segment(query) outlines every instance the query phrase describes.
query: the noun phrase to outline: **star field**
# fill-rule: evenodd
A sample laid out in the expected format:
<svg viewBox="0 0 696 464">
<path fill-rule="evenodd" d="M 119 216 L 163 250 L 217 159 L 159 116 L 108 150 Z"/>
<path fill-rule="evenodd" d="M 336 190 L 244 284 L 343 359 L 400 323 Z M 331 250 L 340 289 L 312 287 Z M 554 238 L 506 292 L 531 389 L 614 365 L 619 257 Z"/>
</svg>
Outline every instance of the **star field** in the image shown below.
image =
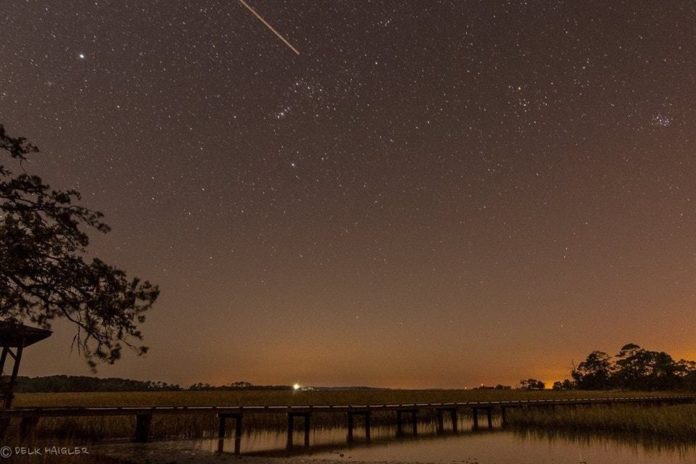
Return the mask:
<svg viewBox="0 0 696 464">
<path fill-rule="evenodd" d="M 146 359 L 128 358 L 102 373 L 187 383 L 247 380 L 257 383 L 360 384 L 396 386 L 456 386 L 515 381 L 531 375 L 553 380 L 565 376 L 571 360 L 593 349 L 613 350 L 627 341 L 684 355 L 696 355 L 694 317 L 696 266 L 695 156 L 696 114 L 696 7 L 690 2 L 405 1 L 327 2 L 249 0 L 250 5 L 302 52 L 297 56 L 236 1 L 9 1 L 0 15 L 0 119 L 11 133 L 26 136 L 46 153 L 28 164 L 56 186 L 79 188 L 87 205 L 105 212 L 113 233 L 94 239 L 95 253 L 161 285 L 162 296 L 143 331 L 152 350 Z M 68 353 L 70 333 L 61 331 L 49 342 L 26 353 L 28 374 L 83 373 L 82 360 Z"/>
</svg>

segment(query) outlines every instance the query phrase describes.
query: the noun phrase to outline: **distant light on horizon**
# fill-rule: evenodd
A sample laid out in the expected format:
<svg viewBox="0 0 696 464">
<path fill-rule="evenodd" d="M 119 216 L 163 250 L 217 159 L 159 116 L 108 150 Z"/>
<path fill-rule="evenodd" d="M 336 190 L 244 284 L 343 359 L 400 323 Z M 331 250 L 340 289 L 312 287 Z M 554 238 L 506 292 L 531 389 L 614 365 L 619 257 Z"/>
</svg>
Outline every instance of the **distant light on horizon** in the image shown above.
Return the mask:
<svg viewBox="0 0 696 464">
<path fill-rule="evenodd" d="M 299 383 L 295 383 L 294 385 L 293 383 L 293 389 L 294 391 L 298 391 L 302 388 L 300 384 Z"/>
</svg>

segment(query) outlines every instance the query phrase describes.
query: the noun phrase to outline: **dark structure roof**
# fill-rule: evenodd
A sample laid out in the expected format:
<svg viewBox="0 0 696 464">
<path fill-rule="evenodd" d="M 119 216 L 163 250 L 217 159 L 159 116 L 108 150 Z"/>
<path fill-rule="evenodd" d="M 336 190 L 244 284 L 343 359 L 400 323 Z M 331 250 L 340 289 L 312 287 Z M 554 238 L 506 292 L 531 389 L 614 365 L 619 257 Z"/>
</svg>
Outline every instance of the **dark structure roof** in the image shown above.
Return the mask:
<svg viewBox="0 0 696 464">
<path fill-rule="evenodd" d="M 26 347 L 49 337 L 53 332 L 49 330 L 27 326 L 18 322 L 10 321 L 0 321 L 0 346 L 7 347 Z"/>
</svg>

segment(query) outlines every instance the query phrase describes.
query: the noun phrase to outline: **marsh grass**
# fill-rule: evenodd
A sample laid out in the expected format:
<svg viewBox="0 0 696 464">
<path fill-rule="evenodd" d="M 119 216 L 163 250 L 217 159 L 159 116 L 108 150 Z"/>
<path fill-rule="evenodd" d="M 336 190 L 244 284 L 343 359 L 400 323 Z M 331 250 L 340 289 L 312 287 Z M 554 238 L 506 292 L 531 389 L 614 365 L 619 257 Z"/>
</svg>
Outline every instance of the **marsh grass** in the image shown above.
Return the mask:
<svg viewBox="0 0 696 464">
<path fill-rule="evenodd" d="M 696 436 L 696 404 L 685 404 L 683 405 L 655 406 L 623 405 L 594 407 L 568 407 L 558 408 L 554 411 L 532 408 L 526 409 L 515 409 L 510 411 L 507 417 L 508 424 L 557 431 L 570 431 L 599 432 L 629 434 L 636 436 L 661 438 L 680 441 L 693 441 Z"/>
<path fill-rule="evenodd" d="M 297 405 L 351 405 L 426 402 L 484 401 L 573 398 L 605 398 L 655 395 L 664 396 L 677 393 L 654 392 L 592 391 L 557 391 L 492 390 L 357 390 L 314 391 L 264 390 L 129 392 L 30 393 L 17 393 L 14 407 L 32 407 L 89 406 L 100 407 L 153 406 L 236 406 Z"/>
<path fill-rule="evenodd" d="M 493 390 L 348 390 L 344 391 L 202 391 L 154 392 L 35 393 L 17 394 L 15 407 L 60 407 L 81 406 L 85 407 L 170 406 L 251 406 L 280 405 L 348 405 L 411 403 L 427 403 L 465 401 L 488 401 L 563 398 L 599 398 L 617 396 L 642 396 L 646 393 L 605 392 L 497 391 Z M 130 416 L 108 416 L 104 417 L 42 418 L 36 428 L 35 438 L 42 439 L 78 440 L 82 443 L 109 440 L 127 440 L 132 438 L 135 428 L 135 418 Z M 180 438 L 205 438 L 217 436 L 217 421 L 215 415 L 210 413 L 192 414 L 154 415 L 151 430 L 151 439 Z M 261 429 L 285 429 L 288 419 L 282 414 L 252 414 L 244 416 L 244 430 Z M 344 414 L 316 414 L 312 419 L 312 427 L 345 426 Z M 393 423 L 393 414 L 375 413 L 372 421 L 376 425 Z M 16 420 L 7 432 L 7 436 L 19 439 L 18 425 Z M 421 420 L 429 423 L 433 418 L 424 415 Z M 520 416 L 514 420 L 524 421 L 533 419 Z M 557 408 L 557 412 L 563 412 L 563 408 Z"/>
</svg>

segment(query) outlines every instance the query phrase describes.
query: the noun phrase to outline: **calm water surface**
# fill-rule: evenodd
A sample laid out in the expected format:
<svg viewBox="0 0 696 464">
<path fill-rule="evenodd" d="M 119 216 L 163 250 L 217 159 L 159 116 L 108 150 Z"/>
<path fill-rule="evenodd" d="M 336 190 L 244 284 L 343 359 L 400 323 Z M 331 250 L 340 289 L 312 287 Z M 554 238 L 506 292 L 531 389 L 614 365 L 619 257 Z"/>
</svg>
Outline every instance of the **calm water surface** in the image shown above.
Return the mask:
<svg viewBox="0 0 696 464">
<path fill-rule="evenodd" d="M 460 432 L 437 435 L 431 427 L 426 424 L 419 426 L 419 435 L 396 439 L 394 427 L 373 427 L 371 444 L 363 442 L 360 427 L 356 431 L 356 440 L 352 446 L 346 444 L 346 429 L 340 428 L 313 430 L 311 436 L 311 448 L 296 446 L 290 454 L 301 455 L 306 459 L 331 459 L 348 463 L 352 461 L 387 461 L 448 464 L 614 464 L 675 464 L 696 463 L 696 445 L 681 445 L 665 442 L 654 442 L 646 443 L 629 437 L 615 438 L 577 433 L 560 435 L 546 432 L 496 427 L 492 430 L 472 431 L 463 424 Z M 286 435 L 284 431 L 260 431 L 243 435 L 241 442 L 241 453 L 251 455 L 285 455 Z M 217 447 L 217 440 L 201 440 L 194 443 L 195 448 L 214 451 Z M 226 451 L 234 450 L 234 440 L 229 439 L 224 444 Z M 304 436 L 298 432 L 294 437 L 294 443 L 302 445 Z"/>
</svg>

